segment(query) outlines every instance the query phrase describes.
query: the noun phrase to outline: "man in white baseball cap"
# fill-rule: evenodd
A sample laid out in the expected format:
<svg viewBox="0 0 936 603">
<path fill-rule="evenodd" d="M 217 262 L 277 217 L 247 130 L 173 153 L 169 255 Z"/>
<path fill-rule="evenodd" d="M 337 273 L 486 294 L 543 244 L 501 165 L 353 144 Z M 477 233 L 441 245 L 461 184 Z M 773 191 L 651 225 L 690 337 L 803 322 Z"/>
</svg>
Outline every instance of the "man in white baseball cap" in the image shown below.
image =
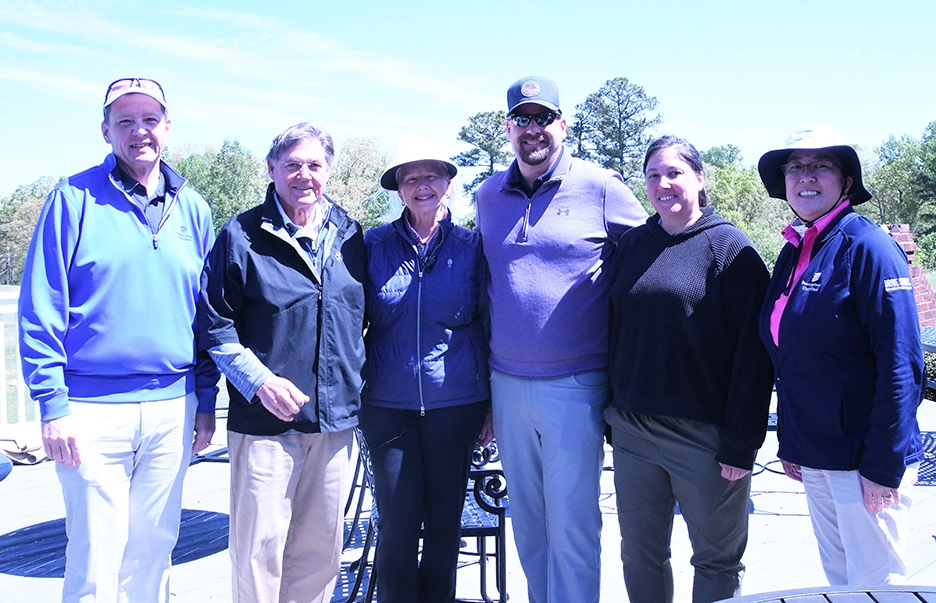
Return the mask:
<svg viewBox="0 0 936 603">
<path fill-rule="evenodd" d="M 32 398 L 39 402 L 45 453 L 54 461 L 65 499 L 67 544 L 63 602 L 130 601 L 165 602 L 169 596 L 169 571 L 180 524 L 182 482 L 192 454 L 206 448 L 214 431 L 218 372 L 207 354 L 196 356 L 194 325 L 201 269 L 214 239 L 210 210 L 205 200 L 160 158 L 172 130 L 162 86 L 148 78 L 123 78 L 107 86 L 101 134 L 112 150 L 102 164 L 60 181 L 50 193 L 37 224 L 25 263 L 20 299 L 20 344 L 24 377 Z"/>
</svg>

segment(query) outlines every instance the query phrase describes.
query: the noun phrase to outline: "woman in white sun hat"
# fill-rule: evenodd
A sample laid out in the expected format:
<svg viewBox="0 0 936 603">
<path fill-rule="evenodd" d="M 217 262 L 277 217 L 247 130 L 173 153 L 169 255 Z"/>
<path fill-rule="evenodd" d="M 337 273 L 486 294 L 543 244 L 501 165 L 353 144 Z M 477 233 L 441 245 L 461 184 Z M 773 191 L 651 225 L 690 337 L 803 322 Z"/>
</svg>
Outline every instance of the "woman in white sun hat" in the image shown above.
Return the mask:
<svg viewBox="0 0 936 603">
<path fill-rule="evenodd" d="M 453 223 L 446 204 L 457 168 L 426 141 L 412 140 L 400 147 L 380 181 L 385 189 L 397 192 L 405 208 L 398 220 L 365 233 L 368 262 L 368 281 L 365 286 L 368 327 L 365 339 L 367 357 L 360 423 L 371 454 L 375 480 L 375 493 L 380 519 L 376 559 L 378 592 L 381 603 L 453 603 L 462 511 L 471 456 L 485 421 L 481 444 L 490 442 L 490 401 L 485 324 L 486 269 L 479 235 Z M 419 558 L 420 526 L 424 526 L 422 554 Z"/>
<path fill-rule="evenodd" d="M 923 453 L 916 413 L 925 380 L 915 299 L 906 256 L 887 232 L 852 209 L 872 197 L 864 186 L 858 155 L 840 134 L 825 127 L 797 129 L 783 147 L 763 154 L 757 168 L 770 197 L 786 199 L 797 218 L 782 232 L 788 242 L 779 254 L 760 320 L 760 334 L 774 363 L 778 406 L 779 455 L 785 474 L 803 484 L 825 574 L 832 585 L 905 583 L 907 571 L 904 555 L 910 494 Z"/>
</svg>

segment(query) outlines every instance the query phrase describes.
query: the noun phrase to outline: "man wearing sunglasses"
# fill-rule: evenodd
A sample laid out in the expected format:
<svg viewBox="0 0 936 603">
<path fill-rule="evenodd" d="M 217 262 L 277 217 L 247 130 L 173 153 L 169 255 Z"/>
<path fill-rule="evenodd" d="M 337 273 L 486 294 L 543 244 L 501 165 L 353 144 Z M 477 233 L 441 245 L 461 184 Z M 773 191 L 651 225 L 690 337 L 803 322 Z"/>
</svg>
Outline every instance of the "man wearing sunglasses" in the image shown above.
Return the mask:
<svg viewBox="0 0 936 603">
<path fill-rule="evenodd" d="M 194 324 L 201 269 L 214 238 L 210 210 L 204 199 L 159 158 L 172 130 L 162 86 L 150 79 L 126 78 L 111 83 L 105 95 L 102 134 L 113 150 L 100 165 L 61 181 L 49 195 L 39 219 L 27 254 L 20 297 L 20 343 L 24 377 L 33 398 L 39 403 L 45 452 L 54 460 L 65 500 L 67 543 L 63 601 L 168 601 L 170 557 L 179 531 L 182 483 L 191 455 L 207 447 L 214 430 L 214 410 L 218 372 L 207 354 L 196 358 Z"/>
<path fill-rule="evenodd" d="M 560 108 L 557 84 L 546 78 L 531 75 L 515 82 L 508 90 L 507 134 L 517 158 L 508 169 L 485 180 L 477 194 L 477 221 L 491 273 L 491 383 L 494 427 L 508 480 L 515 541 L 528 584 L 529 600 L 536 603 L 597 602 L 599 598 L 601 514 L 598 505 L 603 454 L 603 410 L 608 404 L 608 287 L 603 266 L 617 240 L 629 228 L 643 223 L 648 216 L 619 175 L 574 157 L 563 146 L 567 125 Z"/>
</svg>

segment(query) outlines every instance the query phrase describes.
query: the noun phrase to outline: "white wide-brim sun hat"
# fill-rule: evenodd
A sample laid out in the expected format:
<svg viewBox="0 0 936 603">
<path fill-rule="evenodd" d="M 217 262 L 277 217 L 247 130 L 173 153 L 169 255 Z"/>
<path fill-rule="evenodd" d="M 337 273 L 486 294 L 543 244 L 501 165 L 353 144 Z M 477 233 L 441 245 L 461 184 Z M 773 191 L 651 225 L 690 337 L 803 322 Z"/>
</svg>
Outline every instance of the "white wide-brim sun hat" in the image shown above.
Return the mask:
<svg viewBox="0 0 936 603">
<path fill-rule="evenodd" d="M 381 175 L 380 184 L 384 189 L 397 192 L 398 186 L 396 178 L 397 170 L 404 165 L 419 161 L 437 161 L 444 165 L 450 178 L 454 178 L 457 173 L 457 168 L 435 145 L 420 137 L 410 135 L 405 137 L 390 156 L 388 162 L 389 168 Z"/>
<path fill-rule="evenodd" d="M 863 185 L 861 165 L 856 151 L 841 134 L 831 128 L 819 126 L 799 128 L 789 136 L 784 147 L 766 152 L 758 161 L 758 170 L 762 181 L 770 197 L 786 200 L 786 190 L 785 177 L 781 168 L 794 150 L 826 150 L 835 154 L 843 164 L 845 175 L 854 181 L 847 195 L 851 205 L 858 205 L 871 199 L 872 195 Z"/>
</svg>

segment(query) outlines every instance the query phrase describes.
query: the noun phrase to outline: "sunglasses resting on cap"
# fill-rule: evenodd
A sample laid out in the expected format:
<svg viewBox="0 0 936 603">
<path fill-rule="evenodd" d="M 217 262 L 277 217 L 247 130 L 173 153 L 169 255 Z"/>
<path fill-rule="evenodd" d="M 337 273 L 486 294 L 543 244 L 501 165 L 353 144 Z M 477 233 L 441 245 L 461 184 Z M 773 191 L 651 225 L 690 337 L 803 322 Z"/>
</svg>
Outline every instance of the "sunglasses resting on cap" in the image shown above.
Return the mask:
<svg viewBox="0 0 936 603">
<path fill-rule="evenodd" d="M 165 108 L 167 108 L 167 104 L 164 92 L 160 84 L 154 80 L 143 78 L 123 78 L 114 81 L 108 87 L 105 96 L 104 107 L 108 106 L 123 95 L 133 93 L 139 93 L 144 94 L 153 98 Z"/>
</svg>

